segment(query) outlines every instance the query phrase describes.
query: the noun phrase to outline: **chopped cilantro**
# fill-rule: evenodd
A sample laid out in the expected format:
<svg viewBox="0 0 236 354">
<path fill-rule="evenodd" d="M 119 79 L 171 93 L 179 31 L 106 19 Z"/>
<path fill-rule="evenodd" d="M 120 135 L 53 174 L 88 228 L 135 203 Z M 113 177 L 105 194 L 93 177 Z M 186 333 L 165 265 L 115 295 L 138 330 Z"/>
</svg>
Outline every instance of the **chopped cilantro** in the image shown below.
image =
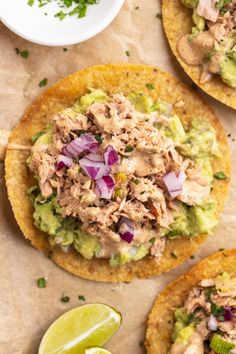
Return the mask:
<svg viewBox="0 0 236 354">
<path fill-rule="evenodd" d="M 156 19 L 157 18 L 161 20 L 163 17 L 161 13 L 157 13 L 156 15 Z"/>
<path fill-rule="evenodd" d="M 96 133 L 95 138 L 99 144 L 102 144 L 103 140 L 103 139 L 98 133 L 97 135 Z"/>
<path fill-rule="evenodd" d="M 151 83 L 147 83 L 145 86 L 150 90 L 154 90 L 154 85 Z"/>
<path fill-rule="evenodd" d="M 218 0 L 215 5 L 217 7 L 215 8 L 221 9 L 225 6 L 230 3 L 231 0 Z"/>
<path fill-rule="evenodd" d="M 211 312 L 218 320 L 223 321 L 224 321 L 224 307 L 222 306 L 218 307 L 215 303 L 212 303 L 211 306 Z"/>
<path fill-rule="evenodd" d="M 155 242 L 155 237 L 154 237 L 150 239 L 149 242 L 153 245 Z"/>
<path fill-rule="evenodd" d="M 225 250 L 225 248 L 219 248 L 219 252 L 221 252 Z"/>
<path fill-rule="evenodd" d="M 85 296 L 81 295 L 78 295 L 78 299 L 81 301 L 86 301 Z"/>
<path fill-rule="evenodd" d="M 67 16 L 67 14 L 61 10 L 61 11 L 55 14 L 54 17 L 58 17 L 61 21 Z"/>
<path fill-rule="evenodd" d="M 42 79 L 39 83 L 39 87 L 43 87 L 47 85 L 48 81 L 48 80 L 49 79 L 46 78 Z"/>
<path fill-rule="evenodd" d="M 57 0 L 56 2 L 59 9 L 61 10 L 54 15 L 57 18 L 62 21 L 67 15 L 71 16 L 76 15 L 78 19 L 79 18 L 86 16 L 88 5 L 93 5 L 98 3 L 98 0 Z M 48 4 L 53 0 L 37 0 L 39 9 L 40 8 Z M 28 0 L 28 5 L 32 7 L 35 3 L 36 0 Z M 43 14 L 47 15 L 47 12 Z M 66 10 L 68 11 L 63 11 Z"/>
<path fill-rule="evenodd" d="M 66 303 L 70 301 L 70 298 L 67 296 L 63 294 L 62 298 L 61 296 L 61 301 Z"/>
<path fill-rule="evenodd" d="M 28 50 L 23 50 L 22 52 L 19 48 L 15 48 L 16 54 L 19 55 L 24 58 L 27 59 L 29 55 L 30 54 Z"/>
<path fill-rule="evenodd" d="M 130 51 L 126 50 L 125 53 L 128 58 L 130 55 Z"/>
<path fill-rule="evenodd" d="M 134 149 L 132 146 L 128 145 L 127 145 L 125 149 L 125 152 L 129 152 L 128 153 L 133 151 Z"/>
<path fill-rule="evenodd" d="M 214 178 L 220 180 L 226 180 L 227 178 L 228 177 L 224 174 L 225 173 L 221 171 L 219 172 L 218 172 L 214 174 Z"/>
<path fill-rule="evenodd" d="M 43 278 L 39 278 L 37 281 L 37 284 L 39 288 L 45 288 L 46 286 L 46 279 L 42 277 Z"/>
<path fill-rule="evenodd" d="M 195 259 L 195 257 L 196 256 L 192 255 L 188 258 L 193 259 Z"/>
<path fill-rule="evenodd" d="M 28 0 L 27 4 L 32 7 L 34 4 L 35 0 Z"/>
<path fill-rule="evenodd" d="M 204 294 L 207 300 L 207 301 L 211 301 L 211 295 L 215 293 L 216 292 L 216 288 L 214 287 L 209 287 L 205 289 L 204 290 Z"/>
<path fill-rule="evenodd" d="M 64 53 L 65 52 L 68 51 L 68 48 L 63 48 Z"/>
</svg>

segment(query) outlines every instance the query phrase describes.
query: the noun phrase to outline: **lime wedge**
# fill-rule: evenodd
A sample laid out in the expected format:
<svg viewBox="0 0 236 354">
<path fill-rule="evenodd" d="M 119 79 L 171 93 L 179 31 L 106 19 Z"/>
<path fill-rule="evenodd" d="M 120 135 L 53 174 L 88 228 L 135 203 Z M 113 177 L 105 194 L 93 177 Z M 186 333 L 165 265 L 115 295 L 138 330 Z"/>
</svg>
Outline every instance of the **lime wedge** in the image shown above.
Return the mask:
<svg viewBox="0 0 236 354">
<path fill-rule="evenodd" d="M 67 312 L 57 319 L 49 328 L 42 339 L 39 349 L 39 354 L 84 354 L 86 348 L 101 346 L 119 329 L 121 322 L 121 315 L 115 309 L 103 304 L 89 304 L 78 307 Z"/>
<path fill-rule="evenodd" d="M 112 354 L 111 352 L 103 348 L 99 347 L 92 347 L 94 348 L 90 348 L 85 350 L 85 354 Z"/>
</svg>

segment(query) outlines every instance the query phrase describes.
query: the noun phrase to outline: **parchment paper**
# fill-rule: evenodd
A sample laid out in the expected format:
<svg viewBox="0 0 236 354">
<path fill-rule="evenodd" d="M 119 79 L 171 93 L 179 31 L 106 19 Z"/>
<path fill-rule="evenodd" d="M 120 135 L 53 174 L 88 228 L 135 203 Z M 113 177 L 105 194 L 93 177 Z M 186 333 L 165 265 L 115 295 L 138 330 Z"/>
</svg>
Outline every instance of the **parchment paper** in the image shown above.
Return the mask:
<svg viewBox="0 0 236 354">
<path fill-rule="evenodd" d="M 50 324 L 62 313 L 83 303 L 77 299 L 78 295 L 84 295 L 87 302 L 100 302 L 109 304 L 121 311 L 123 318 L 122 327 L 106 346 L 115 354 L 144 354 L 145 350 L 142 344 L 145 333 L 147 316 L 156 296 L 165 285 L 202 258 L 216 251 L 222 247 L 236 247 L 236 160 L 235 153 L 236 119 L 234 111 L 206 96 L 206 94 L 200 93 L 218 113 L 225 127 L 227 133 L 232 134 L 229 138 L 232 154 L 232 178 L 229 199 L 219 226 L 214 234 L 201 248 L 193 260 L 189 260 L 186 264 L 167 274 L 148 280 L 136 280 L 129 284 L 101 284 L 88 281 L 73 276 L 59 268 L 25 241 L 15 222 L 6 194 L 3 164 L 0 164 L 0 330 L 0 354 L 36 354 L 41 337 Z M 160 0 L 127 0 L 116 19 L 105 31 L 88 41 L 68 48 L 66 52 L 61 48 L 53 48 L 34 45 L 18 37 L 0 23 L 0 128 L 12 129 L 21 117 L 25 109 L 43 89 L 38 86 L 39 81 L 47 76 L 49 85 L 61 78 L 83 67 L 101 63 L 124 62 L 144 63 L 157 66 L 172 73 L 184 81 L 190 82 L 171 55 L 162 28 L 161 20 L 156 17 L 156 13 L 160 12 Z M 47 277 L 47 286 L 44 290 L 37 287 L 36 280 L 40 277 Z M 30 54 L 28 60 L 16 55 L 15 48 L 22 50 L 29 50 Z M 66 304 L 60 301 L 63 292 L 71 298 L 70 302 Z M 127 49 L 130 53 L 129 58 L 125 53 Z"/>
</svg>

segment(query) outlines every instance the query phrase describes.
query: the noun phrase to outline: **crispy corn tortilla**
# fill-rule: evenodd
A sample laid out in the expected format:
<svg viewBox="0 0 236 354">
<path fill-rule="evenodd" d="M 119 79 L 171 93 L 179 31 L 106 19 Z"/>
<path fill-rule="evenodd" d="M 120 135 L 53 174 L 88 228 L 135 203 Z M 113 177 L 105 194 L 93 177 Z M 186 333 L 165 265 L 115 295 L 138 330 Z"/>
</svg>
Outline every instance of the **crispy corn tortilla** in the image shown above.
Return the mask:
<svg viewBox="0 0 236 354">
<path fill-rule="evenodd" d="M 219 274 L 225 271 L 230 273 L 234 276 L 236 276 L 236 269 L 235 265 L 236 261 L 236 249 L 219 252 L 203 260 L 187 272 L 168 285 L 160 294 L 157 298 L 149 315 L 147 327 L 146 340 L 147 354 L 167 354 L 171 345 L 171 337 L 174 326 L 174 313 L 175 309 L 183 305 L 190 290 L 199 283 L 202 279 L 215 277 Z"/>
<path fill-rule="evenodd" d="M 193 25 L 192 18 L 192 10 L 187 8 L 182 4 L 180 0 L 163 0 L 162 9 L 164 30 L 170 45 L 171 49 L 173 53 L 184 70 L 197 85 L 203 90 L 210 95 L 216 99 L 229 106 L 236 109 L 236 89 L 229 86 L 224 83 L 219 75 L 214 75 L 213 79 L 206 83 L 200 85 L 199 81 L 201 70 L 201 66 L 191 66 L 186 64 L 182 59 L 179 54 L 177 50 L 177 45 L 178 41 L 183 35 L 191 33 L 191 29 Z"/>
<path fill-rule="evenodd" d="M 142 65 L 125 65 L 104 65 L 87 68 L 65 78 L 54 85 L 38 98 L 33 103 L 27 110 L 24 116 L 10 136 L 10 143 L 24 144 L 28 145 L 31 138 L 35 133 L 43 129 L 52 119 L 53 114 L 68 106 L 72 105 L 78 98 L 86 93 L 88 87 L 100 88 L 111 94 L 121 92 L 125 94 L 132 92 L 143 92 L 149 94 L 154 100 L 159 97 L 172 103 L 184 101 L 184 106 L 174 110 L 183 120 L 188 121 L 194 116 L 198 116 L 209 121 L 216 129 L 218 141 L 223 152 L 223 157 L 214 162 L 214 171 L 224 171 L 228 177 L 230 173 L 230 167 L 229 152 L 226 137 L 222 126 L 213 112 L 198 96 L 194 91 L 176 79 L 156 68 Z M 108 260 L 102 259 L 87 260 L 74 251 L 67 253 L 58 248 L 51 248 L 48 241 L 48 235 L 35 227 L 32 214 L 34 210 L 30 200 L 26 193 L 27 189 L 35 183 L 26 164 L 27 152 L 7 149 L 6 162 L 6 180 L 9 198 L 16 219 L 26 239 L 30 240 L 33 246 L 42 251 L 61 267 L 74 274 L 92 280 L 108 282 L 130 282 L 134 277 L 145 278 L 166 272 L 184 262 L 190 255 L 194 253 L 201 243 L 206 239 L 207 235 L 200 235 L 190 240 L 186 238 L 167 241 L 166 249 L 159 264 L 154 259 L 148 256 L 141 260 L 116 268 L 110 266 Z M 215 181 L 212 195 L 217 201 L 217 209 L 218 215 L 224 206 L 228 188 L 228 180 L 224 181 Z M 148 90 L 144 84 L 153 83 L 156 90 Z M 171 256 L 172 251 L 176 253 L 177 259 Z"/>
</svg>

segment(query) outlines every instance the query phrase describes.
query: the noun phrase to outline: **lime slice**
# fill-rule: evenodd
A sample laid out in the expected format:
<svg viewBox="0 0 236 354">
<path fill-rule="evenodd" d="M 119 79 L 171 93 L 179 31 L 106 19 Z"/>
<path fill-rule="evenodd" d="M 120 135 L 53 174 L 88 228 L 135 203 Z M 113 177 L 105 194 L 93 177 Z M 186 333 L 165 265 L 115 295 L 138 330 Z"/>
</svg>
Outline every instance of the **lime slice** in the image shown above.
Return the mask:
<svg viewBox="0 0 236 354">
<path fill-rule="evenodd" d="M 94 348 L 90 348 L 85 350 L 85 354 L 112 354 L 111 352 L 103 348 L 99 347 L 92 347 Z"/>
<path fill-rule="evenodd" d="M 49 328 L 45 334 L 40 345 L 38 354 L 84 354 L 86 348 L 101 346 L 119 329 L 121 322 L 121 315 L 117 311 L 106 305 L 102 304 L 89 304 L 78 307 L 67 312 L 57 319 Z"/>
</svg>

